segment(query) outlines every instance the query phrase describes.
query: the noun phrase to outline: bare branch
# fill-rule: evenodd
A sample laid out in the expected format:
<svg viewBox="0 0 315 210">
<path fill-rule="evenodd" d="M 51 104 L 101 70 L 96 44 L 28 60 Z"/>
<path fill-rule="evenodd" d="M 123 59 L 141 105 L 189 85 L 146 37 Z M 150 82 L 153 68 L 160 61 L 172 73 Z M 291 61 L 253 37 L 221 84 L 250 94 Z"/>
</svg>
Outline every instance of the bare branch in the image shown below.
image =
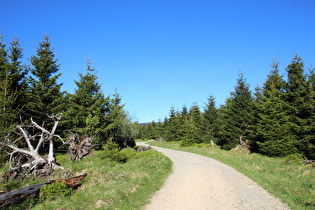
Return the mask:
<svg viewBox="0 0 315 210">
<path fill-rule="evenodd" d="M 19 125 L 17 127 L 23 135 L 30 151 L 34 151 L 34 149 L 30 141 L 30 139 L 25 130 Z"/>
</svg>

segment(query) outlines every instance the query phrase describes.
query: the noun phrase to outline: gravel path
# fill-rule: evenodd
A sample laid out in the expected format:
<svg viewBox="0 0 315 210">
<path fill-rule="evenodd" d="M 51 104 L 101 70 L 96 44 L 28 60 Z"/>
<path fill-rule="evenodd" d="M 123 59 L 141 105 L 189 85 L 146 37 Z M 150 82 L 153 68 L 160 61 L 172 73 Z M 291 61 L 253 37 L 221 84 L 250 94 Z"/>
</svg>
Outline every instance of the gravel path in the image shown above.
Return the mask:
<svg viewBox="0 0 315 210">
<path fill-rule="evenodd" d="M 155 194 L 152 199 L 150 204 L 144 208 L 148 210 L 195 210 L 218 209 L 264 209 L 268 210 L 281 209 L 290 209 L 279 200 L 272 196 L 265 190 L 249 178 L 232 168 L 213 159 L 203 156 L 191 153 L 178 151 L 156 147 L 152 147 L 161 152 L 173 161 L 173 172 L 166 181 L 162 189 Z M 144 143 L 137 143 L 140 145 Z"/>
</svg>

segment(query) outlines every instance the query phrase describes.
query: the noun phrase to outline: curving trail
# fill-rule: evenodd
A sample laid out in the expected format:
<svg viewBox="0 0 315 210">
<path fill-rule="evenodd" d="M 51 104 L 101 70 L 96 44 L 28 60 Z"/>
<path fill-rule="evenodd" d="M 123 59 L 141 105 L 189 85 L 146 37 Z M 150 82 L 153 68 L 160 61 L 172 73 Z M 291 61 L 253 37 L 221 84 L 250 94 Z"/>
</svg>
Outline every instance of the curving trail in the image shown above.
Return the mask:
<svg viewBox="0 0 315 210">
<path fill-rule="evenodd" d="M 225 209 L 260 209 L 272 210 L 277 209 L 289 209 L 287 205 L 280 202 L 280 200 L 272 196 L 265 190 L 249 178 L 230 167 L 216 160 L 203 156 L 191 153 L 156 147 L 152 147 L 161 152 L 173 161 L 173 173 L 169 176 L 161 190 L 156 193 L 151 200 L 151 203 L 144 208 L 148 210 L 188 210 Z M 144 145 L 142 142 L 137 145 Z"/>
</svg>

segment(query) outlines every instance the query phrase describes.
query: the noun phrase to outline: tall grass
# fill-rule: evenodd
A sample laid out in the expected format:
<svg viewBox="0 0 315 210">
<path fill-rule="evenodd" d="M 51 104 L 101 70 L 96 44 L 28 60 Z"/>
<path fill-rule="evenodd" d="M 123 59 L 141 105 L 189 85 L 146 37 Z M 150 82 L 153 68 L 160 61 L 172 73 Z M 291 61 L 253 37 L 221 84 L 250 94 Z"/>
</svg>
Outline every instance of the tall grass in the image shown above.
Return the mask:
<svg viewBox="0 0 315 210">
<path fill-rule="evenodd" d="M 171 172 L 172 168 L 172 162 L 160 153 L 154 150 L 137 153 L 135 157 L 129 160 L 125 163 L 120 163 L 99 157 L 101 156 L 95 153 L 82 160 L 74 162 L 69 162 L 66 155 L 57 156 L 57 161 L 64 167 L 72 170 L 73 175 L 78 175 L 84 172 L 88 174 L 83 183 L 71 196 L 65 197 L 61 197 L 55 200 L 46 200 L 36 205 L 33 209 L 98 209 L 139 209 L 149 203 L 150 199 L 153 195 L 163 184 L 165 180 Z"/>
<path fill-rule="evenodd" d="M 156 142 L 150 142 L 150 144 L 162 147 L 196 153 L 213 158 L 234 168 L 255 181 L 272 194 L 280 199 L 284 202 L 290 205 L 291 208 L 299 210 L 304 209 L 315 209 L 315 168 L 310 165 L 305 165 L 301 163 L 301 161 L 293 156 L 282 158 L 274 158 L 268 157 L 258 154 L 245 154 L 234 150 L 228 151 L 222 150 L 217 147 L 210 148 L 209 145 L 197 145 L 186 147 L 180 147 L 178 143 Z"/>
</svg>

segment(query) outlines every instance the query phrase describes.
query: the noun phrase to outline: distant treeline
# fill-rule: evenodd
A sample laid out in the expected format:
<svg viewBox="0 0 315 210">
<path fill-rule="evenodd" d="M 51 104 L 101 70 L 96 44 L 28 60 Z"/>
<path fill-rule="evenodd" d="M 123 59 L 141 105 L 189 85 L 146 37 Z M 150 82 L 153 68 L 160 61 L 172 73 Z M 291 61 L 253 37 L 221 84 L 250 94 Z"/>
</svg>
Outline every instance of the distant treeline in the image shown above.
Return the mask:
<svg viewBox="0 0 315 210">
<path fill-rule="evenodd" d="M 306 156 L 311 158 L 315 158 L 315 73 L 313 68 L 305 72 L 303 60 L 297 54 L 285 69 L 286 75 L 284 76 L 279 74 L 278 63 L 274 60 L 271 71 L 262 87 L 257 87 L 253 93 L 250 89 L 250 85 L 246 81 L 243 74 L 240 74 L 236 83 L 235 89 L 226 100 L 224 104 L 219 107 L 216 106 L 215 99 L 211 94 L 202 112 L 197 104 L 192 105 L 189 109 L 184 105 L 180 111 L 176 111 L 174 107 L 171 108 L 169 115 L 163 122 L 154 122 L 141 128 L 140 137 L 144 139 L 153 139 L 162 138 L 166 141 L 180 141 L 182 146 L 201 143 L 208 143 L 212 140 L 223 149 L 230 149 L 239 144 L 240 138 L 244 141 L 248 141 L 252 152 L 256 152 L 271 156 L 283 156 L 294 154 Z"/>
</svg>

